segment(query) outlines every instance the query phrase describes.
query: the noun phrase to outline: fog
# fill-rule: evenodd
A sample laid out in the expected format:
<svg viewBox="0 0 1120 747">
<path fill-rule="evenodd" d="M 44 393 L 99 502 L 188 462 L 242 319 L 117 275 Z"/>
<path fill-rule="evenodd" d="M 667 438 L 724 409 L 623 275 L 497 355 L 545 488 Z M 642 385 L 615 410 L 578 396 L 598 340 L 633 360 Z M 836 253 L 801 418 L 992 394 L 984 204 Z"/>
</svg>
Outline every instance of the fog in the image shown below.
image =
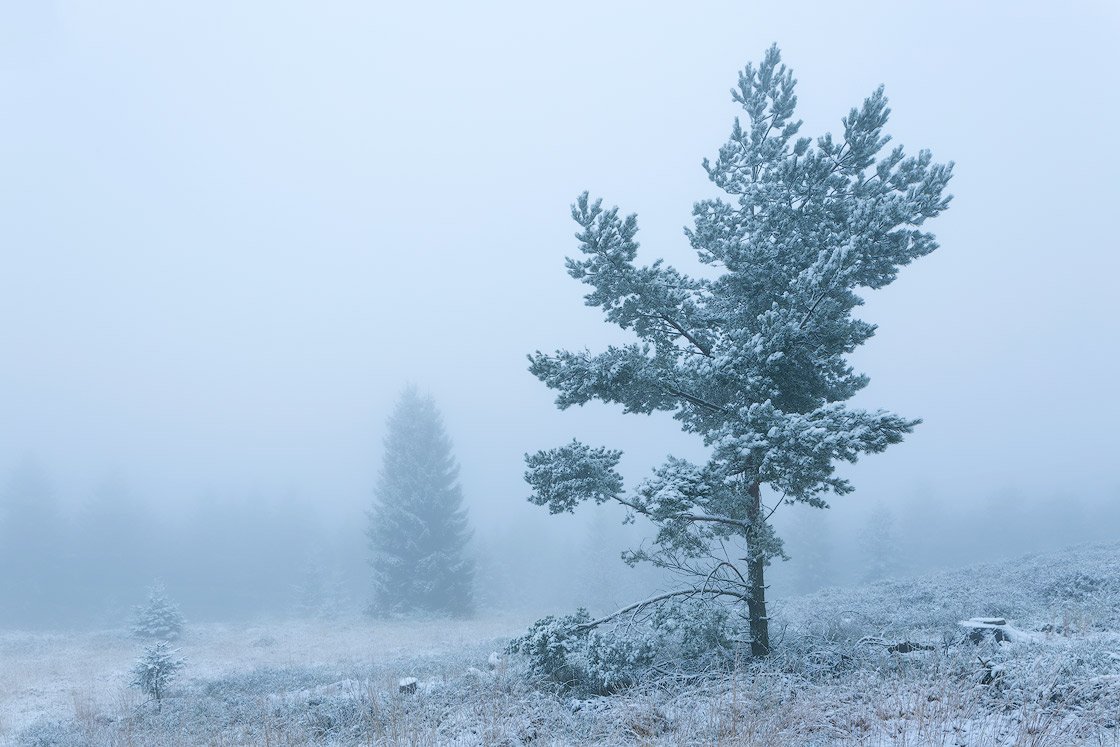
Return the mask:
<svg viewBox="0 0 1120 747">
<path fill-rule="evenodd" d="M 465 4 L 79 2 L 5 3 L 0 13 L 0 365 L 0 536 L 7 538 L 5 580 L 35 597 L 0 624 L 109 625 L 159 575 L 197 619 L 289 610 L 299 575 L 310 565 L 338 574 L 355 609 L 367 603 L 365 527 L 381 462 L 386 419 L 407 384 L 430 393 L 445 418 L 472 527 L 483 605 L 567 607 L 577 603 L 590 535 L 616 550 L 642 537 L 642 526 L 613 528 L 622 514 L 591 506 L 557 518 L 526 502 L 523 454 L 579 438 L 625 450 L 624 473 L 638 479 L 667 455 L 697 456 L 703 448 L 666 417 L 629 415 L 602 404 L 557 411 L 550 391 L 527 372 L 527 352 L 601 347 L 627 338 L 582 303 L 584 288 L 566 275 L 563 258 L 577 251 L 568 206 L 583 189 L 640 216 L 641 262 L 663 258 L 687 271 L 698 266 L 683 232 L 695 201 L 715 194 L 699 162 L 721 146 L 738 111 L 728 93 L 738 71 L 776 41 L 796 75 L 803 133 L 822 134 L 882 82 L 891 101 L 893 141 L 956 163 L 951 208 L 931 226 L 942 246 L 869 298 L 860 315 L 880 330 L 852 359 L 872 380 L 855 403 L 925 419 L 905 442 L 845 470 L 858 489 L 808 521 L 800 505 L 774 515 L 793 559 L 774 576 L 778 595 L 798 589 L 797 556 L 809 552 L 804 522 L 826 522 L 839 569 L 830 584 L 862 578 L 860 530 L 876 510 L 890 512 L 905 574 L 1102 538 L 1120 533 L 1120 481 L 1113 466 L 1120 407 L 1113 392 L 1120 327 L 1115 219 L 1120 158 L 1111 138 L 1120 130 L 1120 12 L 1104 0 L 1063 8 L 1051 3 L 870 3 L 858 17 L 841 5 L 806 7 L 718 2 L 669 8 L 639 3 Z M 93 602 L 62 598 L 36 577 L 65 579 Z M 43 563 L 86 557 L 82 576 Z M 658 582 L 618 565 L 636 587 Z"/>
</svg>

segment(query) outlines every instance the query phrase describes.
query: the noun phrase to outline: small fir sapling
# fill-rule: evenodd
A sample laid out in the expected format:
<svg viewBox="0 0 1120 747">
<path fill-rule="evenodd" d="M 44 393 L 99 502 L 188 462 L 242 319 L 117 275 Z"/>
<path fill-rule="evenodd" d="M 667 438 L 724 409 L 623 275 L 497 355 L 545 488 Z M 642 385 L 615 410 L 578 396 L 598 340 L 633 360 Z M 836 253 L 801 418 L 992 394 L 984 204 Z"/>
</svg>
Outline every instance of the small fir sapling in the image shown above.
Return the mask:
<svg viewBox="0 0 1120 747">
<path fill-rule="evenodd" d="M 185 660 L 177 656 L 179 649 L 171 649 L 166 641 L 160 641 L 147 647 L 140 659 L 136 662 L 131 671 L 134 677 L 131 684 L 157 703 L 157 707 L 161 709 L 164 696 L 170 682 L 185 665 Z"/>
</svg>

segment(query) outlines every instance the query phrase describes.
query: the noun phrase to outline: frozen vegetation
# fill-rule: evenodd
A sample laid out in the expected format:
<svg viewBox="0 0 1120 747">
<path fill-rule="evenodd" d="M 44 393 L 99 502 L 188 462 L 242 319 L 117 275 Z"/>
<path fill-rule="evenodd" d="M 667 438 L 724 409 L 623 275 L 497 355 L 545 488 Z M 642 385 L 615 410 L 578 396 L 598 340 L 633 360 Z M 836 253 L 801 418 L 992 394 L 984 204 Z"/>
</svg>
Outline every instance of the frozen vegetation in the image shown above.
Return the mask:
<svg viewBox="0 0 1120 747">
<path fill-rule="evenodd" d="M 890 580 L 774 601 L 774 651 L 768 659 L 752 660 L 741 645 L 728 666 L 671 675 L 646 668 L 610 695 L 594 695 L 531 673 L 525 657 L 505 653 L 511 637 L 523 631 L 528 618 L 490 615 L 471 620 L 291 622 L 237 628 L 208 623 L 188 628 L 177 646 L 188 663 L 163 695 L 161 709 L 128 684 L 138 645 L 124 630 L 66 636 L 4 633 L 0 645 L 5 674 L 0 695 L 0 742 L 16 745 L 381 744 L 683 744 L 1034 745 L 1120 744 L 1120 544 L 1098 544 L 905 580 Z M 1006 621 L 1007 636 L 983 635 L 977 644 L 961 621 L 981 617 Z"/>
<path fill-rule="evenodd" d="M 19 248 L 1 286 L 0 455 L 27 456 L 0 487 L 0 747 L 235 745 L 1120 745 L 1120 547 L 1109 407 L 1117 295 L 1111 292 L 1109 148 L 1088 159 L 1044 158 L 1054 117 L 1038 117 L 1040 89 L 1099 131 L 1113 130 L 1112 81 L 1100 79 L 1103 19 L 1029 24 L 1008 10 L 938 25 L 933 13 L 868 20 L 845 7 L 814 30 L 794 7 L 799 52 L 869 94 L 828 126 L 822 118 L 853 91 L 832 73 L 812 83 L 803 109 L 776 43 L 739 73 L 730 97 L 739 110 L 726 140 L 703 161 L 703 187 L 679 173 L 665 144 L 701 140 L 710 70 L 730 47 L 786 27 L 755 15 L 615 11 L 606 5 L 495 24 L 484 8 L 383 11 L 295 15 L 268 7 L 118 18 L 51 5 L 50 13 L 0 12 L 25 49 L 0 57 L 0 85 L 16 96 L 9 243 Z M 587 328 L 547 278 L 560 275 L 556 190 L 578 177 L 642 211 L 641 249 L 638 217 L 582 191 L 571 208 L 577 243 L 563 265 L 609 326 Z M 387 419 L 377 473 L 377 403 L 406 376 L 448 395 L 448 426 L 427 391 L 409 385 Z M 915 142 L 962 159 L 961 208 L 946 220 L 953 165 Z M 664 242 L 690 203 L 687 250 Z M 695 38 L 705 47 L 666 55 L 664 41 Z M 904 113 L 888 133 L 888 83 Z M 935 219 L 951 247 L 932 259 Z M 513 362 L 527 351 L 534 396 Z M 564 419 L 536 400 L 547 387 Z M 448 430 L 461 434 L 463 473 Z"/>
</svg>

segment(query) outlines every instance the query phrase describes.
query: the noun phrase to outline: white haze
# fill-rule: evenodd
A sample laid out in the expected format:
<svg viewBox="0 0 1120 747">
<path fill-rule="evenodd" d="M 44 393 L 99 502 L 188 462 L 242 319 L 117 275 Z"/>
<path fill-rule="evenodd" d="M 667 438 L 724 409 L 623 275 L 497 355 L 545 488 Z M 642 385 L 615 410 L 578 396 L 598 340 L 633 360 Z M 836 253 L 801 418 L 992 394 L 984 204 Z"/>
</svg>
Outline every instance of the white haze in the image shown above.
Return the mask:
<svg viewBox="0 0 1120 747">
<path fill-rule="evenodd" d="M 931 225 L 943 246 L 868 300 L 862 314 L 881 328 L 854 360 L 872 379 L 858 402 L 926 420 L 906 442 L 849 469 L 858 492 L 835 501 L 829 520 L 845 538 L 874 505 L 888 505 L 921 567 L 1117 534 L 1120 481 L 1115 472 L 1120 264 L 1114 227 L 1119 191 L 1119 15 L 1112 3 L 865 3 L 857 15 L 844 5 L 575 3 L 150 3 L 96 1 L 0 5 L 0 366 L 0 479 L 34 462 L 63 506 L 74 515 L 110 483 L 171 521 L 185 521 L 211 502 L 238 502 L 251 511 L 303 511 L 350 545 L 360 573 L 361 533 L 380 461 L 385 418 L 409 381 L 431 392 L 446 417 L 478 542 L 550 553 L 587 525 L 526 504 L 522 454 L 576 437 L 625 449 L 628 476 L 639 476 L 669 453 L 698 453 L 668 418 L 626 416 L 600 405 L 560 413 L 549 391 L 526 372 L 526 352 L 602 346 L 621 337 L 581 303 L 583 288 L 564 273 L 563 258 L 576 250 L 567 206 L 584 188 L 640 216 L 643 260 L 695 266 L 683 235 L 693 201 L 713 193 L 698 162 L 716 153 L 737 113 L 728 93 L 738 71 L 776 40 L 796 76 L 805 134 L 839 129 L 839 118 L 882 82 L 891 100 L 894 141 L 957 163 L 951 209 Z"/>
</svg>

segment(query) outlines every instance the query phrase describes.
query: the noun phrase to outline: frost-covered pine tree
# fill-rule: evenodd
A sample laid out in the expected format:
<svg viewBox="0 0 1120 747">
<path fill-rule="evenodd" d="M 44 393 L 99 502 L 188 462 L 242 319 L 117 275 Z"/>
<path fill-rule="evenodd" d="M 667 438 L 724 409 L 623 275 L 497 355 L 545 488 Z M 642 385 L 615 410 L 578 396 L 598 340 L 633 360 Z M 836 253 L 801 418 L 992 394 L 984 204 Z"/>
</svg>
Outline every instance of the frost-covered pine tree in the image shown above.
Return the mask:
<svg viewBox="0 0 1120 747">
<path fill-rule="evenodd" d="M 832 533 L 826 514 L 812 510 L 803 510 L 795 515 L 786 535 L 791 551 L 794 579 L 797 590 L 803 593 L 811 592 L 825 586 L 835 584 L 837 580 Z"/>
<path fill-rule="evenodd" d="M 890 577 L 897 573 L 901 567 L 900 558 L 900 550 L 895 533 L 893 512 L 885 505 L 880 503 L 875 506 L 866 522 L 859 531 L 859 540 L 862 557 L 864 561 L 863 580 L 874 581 Z"/>
<path fill-rule="evenodd" d="M 133 608 L 133 620 L 130 631 L 133 636 L 139 638 L 152 638 L 168 641 L 177 639 L 182 633 L 185 621 L 178 605 L 170 599 L 162 582 L 157 581 L 149 588 L 146 602 Z"/>
<path fill-rule="evenodd" d="M 186 661 L 178 656 L 178 649 L 171 649 L 165 641 L 160 641 L 144 649 L 144 653 L 131 670 L 134 678 L 130 684 L 157 702 L 157 707 L 161 709 L 164 695 L 169 684 L 174 677 L 185 665 Z"/>
<path fill-rule="evenodd" d="M 27 460 L 16 469 L 0 488 L 0 626 L 33 626 L 59 622 L 74 614 L 72 603 L 77 590 L 73 588 L 73 572 L 63 517 L 57 499 L 44 470 L 35 461 Z"/>
<path fill-rule="evenodd" d="M 373 613 L 382 615 L 416 612 L 467 614 L 473 607 L 474 563 L 468 552 L 470 532 L 461 489 L 457 480 L 458 468 L 441 417 L 432 399 L 411 387 L 404 391 L 388 422 L 384 459 L 367 533 L 372 553 L 373 583 Z"/>
<path fill-rule="evenodd" d="M 627 542 L 621 538 L 620 533 L 601 509 L 591 519 L 578 546 L 573 548 L 577 554 L 575 561 L 575 602 L 593 612 L 608 612 L 618 608 L 624 599 L 625 581 L 633 581 L 633 571 L 622 563 L 620 555 Z M 630 577 L 622 575 L 631 570 Z"/>
<path fill-rule="evenodd" d="M 684 587 L 659 599 L 687 596 L 747 605 L 752 654 L 769 654 L 765 568 L 783 549 L 768 519 L 782 502 L 802 502 L 824 509 L 828 493 L 848 494 L 853 486 L 834 473 L 835 465 L 899 442 L 920 421 L 884 411 L 853 408 L 844 403 L 869 382 L 849 365 L 847 355 L 873 335 L 876 326 L 853 316 L 864 291 L 886 287 L 903 267 L 938 246 L 921 225 L 947 208 L 951 166 L 934 163 L 928 150 L 909 157 L 901 147 L 884 150 L 889 140 L 883 131 L 890 112 L 881 87 L 843 119 L 841 136 L 799 137 L 794 79 L 773 46 L 758 66 L 747 65 L 731 95 L 746 112 L 713 162 L 703 162 L 711 181 L 728 196 L 694 204 L 694 226 L 685 232 L 706 271 L 691 277 L 661 262 L 637 266 L 637 221 L 582 194 L 572 208 L 582 257 L 567 260 L 568 274 L 591 287 L 585 302 L 603 309 L 607 320 L 634 334 L 637 341 L 598 353 L 560 351 L 530 355 L 530 372 L 556 391 L 559 408 L 597 400 L 621 405 L 625 413 L 671 412 L 683 429 L 702 438 L 709 458 L 701 465 L 673 457 L 628 493 L 616 469 L 622 452 L 579 442 L 525 456 L 532 501 L 555 512 L 570 511 L 583 500 L 616 501 L 657 526 L 653 543 L 629 554 L 632 562 L 646 561 L 683 574 Z"/>
<path fill-rule="evenodd" d="M 346 586 L 342 575 L 336 564 L 328 562 L 321 550 L 313 549 L 305 557 L 303 565 L 297 575 L 297 580 L 294 586 L 296 612 L 303 617 L 318 617 L 326 619 L 334 619 L 341 615 L 346 605 Z"/>
</svg>

